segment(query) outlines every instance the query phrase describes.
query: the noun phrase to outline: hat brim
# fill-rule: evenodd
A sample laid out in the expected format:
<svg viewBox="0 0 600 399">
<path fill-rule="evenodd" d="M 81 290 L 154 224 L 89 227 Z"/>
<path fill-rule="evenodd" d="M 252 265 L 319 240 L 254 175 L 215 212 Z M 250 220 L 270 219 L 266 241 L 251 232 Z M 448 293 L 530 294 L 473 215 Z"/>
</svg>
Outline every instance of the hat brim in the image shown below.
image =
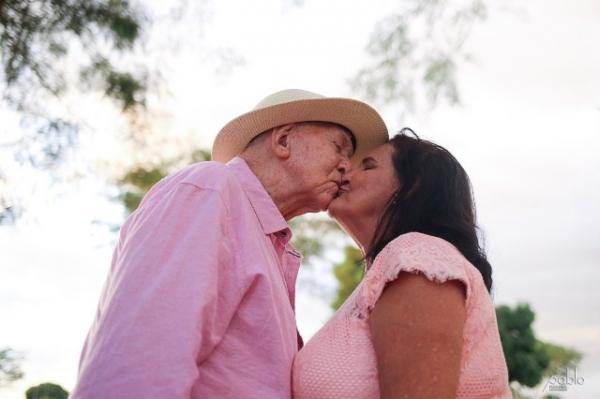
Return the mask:
<svg viewBox="0 0 600 399">
<path fill-rule="evenodd" d="M 319 98 L 298 100 L 266 107 L 246 113 L 232 120 L 223 127 L 216 137 L 212 149 L 212 160 L 225 163 L 241 153 L 252 139 L 261 133 L 275 127 L 291 123 L 314 121 L 334 123 L 345 127 L 354 134 L 356 142 L 356 149 L 350 161 L 356 166 L 372 149 L 388 141 L 388 133 L 385 123 L 376 111 L 368 105 L 359 101 L 343 98 Z"/>
</svg>

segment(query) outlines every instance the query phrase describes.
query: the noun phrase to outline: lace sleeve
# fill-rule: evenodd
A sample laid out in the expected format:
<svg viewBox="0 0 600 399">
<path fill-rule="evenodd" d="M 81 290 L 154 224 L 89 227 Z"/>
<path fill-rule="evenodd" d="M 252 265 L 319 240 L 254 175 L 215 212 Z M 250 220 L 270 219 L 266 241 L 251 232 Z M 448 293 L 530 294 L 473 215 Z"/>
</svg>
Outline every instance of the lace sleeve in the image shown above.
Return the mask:
<svg viewBox="0 0 600 399">
<path fill-rule="evenodd" d="M 367 318 L 387 284 L 395 280 L 402 271 L 423 275 L 432 282 L 443 283 L 449 280 L 459 280 L 464 284 L 466 292 L 466 303 L 468 307 L 471 291 L 471 285 L 467 270 L 468 262 L 453 245 L 442 239 L 419 233 L 408 233 L 400 236 L 389 243 L 379 254 L 365 276 L 355 310 L 360 318 Z"/>
</svg>

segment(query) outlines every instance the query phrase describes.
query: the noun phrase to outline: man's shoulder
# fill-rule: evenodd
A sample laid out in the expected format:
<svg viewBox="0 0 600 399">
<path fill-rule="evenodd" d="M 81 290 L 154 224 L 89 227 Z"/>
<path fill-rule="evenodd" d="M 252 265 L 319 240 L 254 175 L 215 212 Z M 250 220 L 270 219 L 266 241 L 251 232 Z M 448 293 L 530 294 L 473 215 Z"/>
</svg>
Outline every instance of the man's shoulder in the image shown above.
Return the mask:
<svg viewBox="0 0 600 399">
<path fill-rule="evenodd" d="M 201 189 L 216 191 L 222 193 L 234 189 L 238 186 L 234 176 L 226 165 L 222 163 L 214 161 L 205 161 L 190 165 L 166 178 L 170 179 L 179 184 L 189 184 Z"/>
<path fill-rule="evenodd" d="M 209 191 L 214 193 L 225 199 L 231 197 L 230 193 L 239 191 L 239 185 L 225 164 L 213 161 L 205 161 L 190 165 L 170 174 L 154 185 L 144 197 L 143 204 L 151 202 L 156 198 L 160 198 L 171 193 L 179 192 L 179 189 L 185 186 L 191 187 L 199 191 Z"/>
</svg>

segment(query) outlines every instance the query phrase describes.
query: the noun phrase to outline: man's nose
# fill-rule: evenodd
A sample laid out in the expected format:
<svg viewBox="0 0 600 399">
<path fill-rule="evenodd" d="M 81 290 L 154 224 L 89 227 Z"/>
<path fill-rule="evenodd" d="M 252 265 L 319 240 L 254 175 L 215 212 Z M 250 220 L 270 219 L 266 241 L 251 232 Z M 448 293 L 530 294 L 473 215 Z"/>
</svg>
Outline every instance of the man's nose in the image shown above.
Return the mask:
<svg viewBox="0 0 600 399">
<path fill-rule="evenodd" d="M 343 175 L 348 173 L 352 170 L 352 166 L 350 161 L 348 158 L 344 157 L 340 162 L 338 165 L 338 171 Z"/>
</svg>

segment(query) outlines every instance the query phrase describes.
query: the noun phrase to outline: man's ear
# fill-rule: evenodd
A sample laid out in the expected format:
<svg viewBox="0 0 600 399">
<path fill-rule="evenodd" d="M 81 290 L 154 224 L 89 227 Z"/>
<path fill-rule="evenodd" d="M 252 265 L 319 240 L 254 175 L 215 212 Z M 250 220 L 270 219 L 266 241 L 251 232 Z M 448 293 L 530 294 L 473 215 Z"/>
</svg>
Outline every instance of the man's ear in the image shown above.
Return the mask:
<svg viewBox="0 0 600 399">
<path fill-rule="evenodd" d="M 288 124 L 277 127 L 272 130 L 271 137 L 271 149 L 277 158 L 284 160 L 290 157 L 290 143 L 289 136 L 290 134 L 296 126 L 296 124 Z"/>
</svg>

